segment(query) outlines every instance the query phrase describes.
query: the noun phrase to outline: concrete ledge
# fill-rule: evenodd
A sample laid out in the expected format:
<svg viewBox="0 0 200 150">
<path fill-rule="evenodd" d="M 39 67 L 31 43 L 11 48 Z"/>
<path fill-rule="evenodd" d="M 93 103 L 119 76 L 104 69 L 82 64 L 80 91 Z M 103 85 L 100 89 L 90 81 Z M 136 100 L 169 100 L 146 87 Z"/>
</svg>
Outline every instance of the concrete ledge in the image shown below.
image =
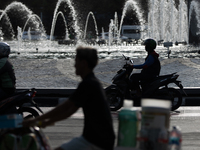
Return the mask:
<svg viewBox="0 0 200 150">
<path fill-rule="evenodd" d="M 59 88 L 54 88 L 52 87 L 48 88 L 44 88 L 38 87 L 34 89 L 37 91 L 36 95 L 34 99 L 37 104 L 41 107 L 52 107 L 56 106 L 63 101 L 63 97 L 64 99 L 70 96 L 70 94 L 72 94 L 75 90 L 76 89 L 72 87 L 70 88 L 71 87 L 63 88 L 65 87 Z M 24 90 L 33 89 L 28 87 L 26 88 L 20 87 L 16 89 L 17 91 Z"/>
<path fill-rule="evenodd" d="M 115 149 L 113 150 L 140 150 L 136 148 L 123 147 L 115 147 Z"/>
<path fill-rule="evenodd" d="M 37 91 L 36 96 L 37 97 L 67 97 L 75 91 L 75 88 L 73 87 L 69 87 L 63 88 L 65 87 L 57 88 L 50 87 L 48 88 L 44 88 L 36 87 L 35 90 Z M 22 90 L 27 90 L 32 88 L 26 87 L 28 88 L 17 88 L 17 91 Z"/>
<path fill-rule="evenodd" d="M 53 107 L 57 105 L 62 102 L 62 101 L 68 97 L 75 91 L 75 87 L 69 87 L 53 88 L 55 87 L 43 88 L 37 87 L 35 88 L 37 92 L 36 95 L 35 100 L 39 105 L 40 107 L 44 106 L 45 107 Z M 185 87 L 184 90 L 186 92 L 187 96 L 181 91 L 180 92 L 182 93 L 183 97 L 183 101 L 182 106 L 200 106 L 200 87 Z M 25 90 L 30 89 L 32 88 L 19 88 L 21 87 L 17 88 L 17 92 L 19 90 Z"/>
</svg>

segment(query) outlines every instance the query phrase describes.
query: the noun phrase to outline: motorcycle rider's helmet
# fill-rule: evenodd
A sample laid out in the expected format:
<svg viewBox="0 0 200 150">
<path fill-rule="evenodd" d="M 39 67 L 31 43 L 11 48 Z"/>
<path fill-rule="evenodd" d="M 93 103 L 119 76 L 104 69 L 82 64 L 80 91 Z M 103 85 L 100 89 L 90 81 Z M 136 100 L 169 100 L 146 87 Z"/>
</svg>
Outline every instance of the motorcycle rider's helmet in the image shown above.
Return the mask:
<svg viewBox="0 0 200 150">
<path fill-rule="evenodd" d="M 3 42 L 0 42 L 0 58 L 4 57 L 8 57 L 10 53 L 10 47 L 7 43 Z"/>
<path fill-rule="evenodd" d="M 144 42 L 145 47 L 146 51 L 150 52 L 153 51 L 154 51 L 155 47 L 156 49 L 157 44 L 155 40 L 153 39 L 146 39 Z"/>
</svg>

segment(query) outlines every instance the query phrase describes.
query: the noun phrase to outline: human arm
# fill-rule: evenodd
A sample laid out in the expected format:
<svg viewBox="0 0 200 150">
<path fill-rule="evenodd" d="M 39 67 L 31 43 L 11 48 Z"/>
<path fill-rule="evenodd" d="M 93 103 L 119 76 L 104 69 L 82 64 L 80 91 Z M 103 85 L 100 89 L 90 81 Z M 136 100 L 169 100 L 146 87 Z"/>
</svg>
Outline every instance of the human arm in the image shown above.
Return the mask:
<svg viewBox="0 0 200 150">
<path fill-rule="evenodd" d="M 154 61 L 155 61 L 153 56 L 151 55 L 149 55 L 145 62 L 143 64 L 139 65 L 133 65 L 133 68 L 140 69 L 144 69 L 148 67 L 154 63 Z"/>
<path fill-rule="evenodd" d="M 24 120 L 23 122 L 23 126 L 32 126 L 39 125 L 41 127 L 46 127 L 46 126 L 54 124 L 56 122 L 67 118 L 77 111 L 79 107 L 77 107 L 69 98 L 68 100 L 58 106 L 52 110 L 42 115 L 37 117 L 34 119 Z"/>
</svg>

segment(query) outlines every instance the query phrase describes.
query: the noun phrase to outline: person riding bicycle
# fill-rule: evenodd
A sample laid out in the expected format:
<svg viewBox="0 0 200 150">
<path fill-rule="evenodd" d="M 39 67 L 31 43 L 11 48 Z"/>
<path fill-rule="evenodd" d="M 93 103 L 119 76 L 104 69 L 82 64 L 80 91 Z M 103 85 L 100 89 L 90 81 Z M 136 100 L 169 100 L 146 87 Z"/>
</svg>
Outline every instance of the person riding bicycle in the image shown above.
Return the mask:
<svg viewBox="0 0 200 150">
<path fill-rule="evenodd" d="M 100 82 L 96 77 L 93 71 L 97 64 L 98 60 L 97 49 L 90 47 L 80 47 L 82 46 L 76 48 L 75 65 L 74 63 L 75 70 L 75 74 L 81 77 L 82 81 L 79 84 L 76 90 L 70 96 L 68 100 L 67 100 L 50 111 L 44 114 L 33 119 L 23 120 L 23 126 L 26 127 L 33 126 L 37 125 L 41 127 L 46 127 L 53 124 L 58 121 L 60 121 L 69 117 L 72 115 L 80 108 L 83 110 L 84 118 L 84 125 L 82 135 L 74 138 L 68 142 L 63 144 L 54 150 L 114 150 L 115 136 L 113 124 L 112 117 L 105 93 L 105 92 Z"/>
<path fill-rule="evenodd" d="M 153 39 L 148 39 L 144 41 L 145 49 L 146 50 L 148 54 L 146 58 L 145 57 L 145 62 L 143 64 L 137 65 L 130 64 L 133 68 L 138 69 L 142 69 L 141 72 L 142 73 L 135 73 L 131 75 L 130 80 L 131 81 L 130 86 L 132 90 L 132 91 L 136 91 L 136 95 L 139 96 L 141 96 L 140 82 L 143 81 L 148 81 L 158 76 L 159 76 L 161 67 L 159 59 L 158 60 L 159 55 L 155 51 L 157 44 L 155 40 Z"/>
<path fill-rule="evenodd" d="M 3 42 L 0 42 L 0 100 L 2 100 L 6 98 L 15 93 L 16 86 L 15 88 L 16 83 L 16 79 L 14 69 L 12 63 L 9 61 L 10 47 L 7 43 Z"/>
</svg>

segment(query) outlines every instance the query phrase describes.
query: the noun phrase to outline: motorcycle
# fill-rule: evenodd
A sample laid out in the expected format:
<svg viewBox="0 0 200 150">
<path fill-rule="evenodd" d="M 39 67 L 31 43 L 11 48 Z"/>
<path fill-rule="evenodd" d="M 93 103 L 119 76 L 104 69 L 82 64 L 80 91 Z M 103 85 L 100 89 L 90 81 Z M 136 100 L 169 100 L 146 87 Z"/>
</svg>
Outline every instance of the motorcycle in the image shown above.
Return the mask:
<svg viewBox="0 0 200 150">
<path fill-rule="evenodd" d="M 22 90 L 17 92 L 13 95 L 12 96 L 0 101 L 0 115 L 10 114 L 14 113 L 21 114 L 23 117 L 24 118 L 36 117 L 39 116 L 39 112 L 43 114 L 43 111 L 39 108 L 37 104 L 34 100 L 34 98 L 36 94 L 36 91 L 33 87 L 32 89 L 26 90 Z M 35 109 L 31 107 L 26 106 L 27 103 L 32 104 L 30 105 L 36 108 L 36 109 Z M 37 108 L 38 111 L 36 111 Z"/>
<path fill-rule="evenodd" d="M 105 87 L 105 91 L 107 98 L 111 111 L 116 111 L 120 109 L 123 105 L 123 100 L 126 99 L 130 99 L 134 101 L 134 105 L 136 106 L 140 106 L 141 99 L 144 98 L 151 98 L 162 99 L 171 100 L 172 105 L 171 106 L 171 110 L 173 111 L 177 109 L 181 106 L 182 102 L 182 95 L 179 91 L 179 90 L 173 87 L 169 87 L 169 84 L 173 83 L 176 85 L 186 94 L 183 89 L 183 84 L 182 86 L 181 82 L 176 79 L 180 76 L 176 73 L 169 74 L 167 75 L 159 76 L 154 79 L 150 81 L 142 81 L 140 82 L 140 86 L 142 91 L 142 95 L 139 97 L 134 93 L 131 91 L 130 86 L 130 81 L 129 79 L 133 69 L 130 65 L 128 65 L 127 61 L 133 63 L 133 62 L 130 58 L 123 55 L 125 59 L 126 63 L 123 67 L 123 68 L 119 70 L 112 80 L 112 84 L 106 88 Z"/>
</svg>

